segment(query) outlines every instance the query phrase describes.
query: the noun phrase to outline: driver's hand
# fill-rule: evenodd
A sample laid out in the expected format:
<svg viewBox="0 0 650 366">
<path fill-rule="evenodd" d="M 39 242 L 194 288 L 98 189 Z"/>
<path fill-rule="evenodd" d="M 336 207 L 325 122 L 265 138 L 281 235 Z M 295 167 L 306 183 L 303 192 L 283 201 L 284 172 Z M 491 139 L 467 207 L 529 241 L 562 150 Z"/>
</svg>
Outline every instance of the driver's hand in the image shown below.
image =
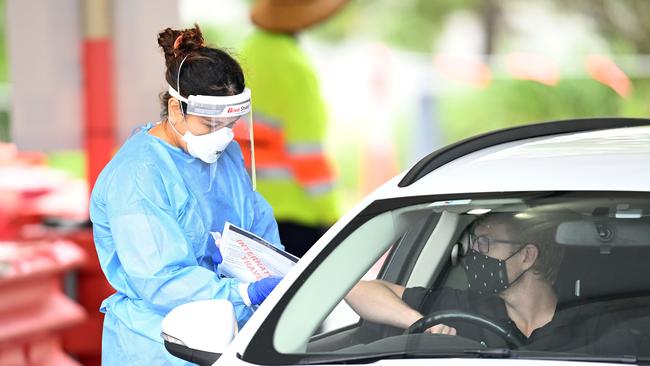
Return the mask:
<svg viewBox="0 0 650 366">
<path fill-rule="evenodd" d="M 456 335 L 456 329 L 453 327 L 448 326 L 444 324 L 438 324 L 425 330 L 425 333 L 438 334 Z"/>
</svg>

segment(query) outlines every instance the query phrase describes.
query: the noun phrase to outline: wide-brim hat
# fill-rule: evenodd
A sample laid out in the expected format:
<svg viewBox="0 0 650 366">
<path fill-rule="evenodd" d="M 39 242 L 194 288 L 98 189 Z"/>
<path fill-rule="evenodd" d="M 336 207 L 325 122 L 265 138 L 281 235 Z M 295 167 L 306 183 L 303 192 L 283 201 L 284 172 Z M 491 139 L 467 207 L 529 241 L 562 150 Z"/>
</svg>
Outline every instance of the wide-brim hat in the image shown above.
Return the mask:
<svg viewBox="0 0 650 366">
<path fill-rule="evenodd" d="M 348 0 L 258 0 L 252 8 L 251 13 L 251 19 L 254 24 L 263 29 L 276 32 L 293 32 L 301 30 L 324 20 L 341 8 Z"/>
</svg>

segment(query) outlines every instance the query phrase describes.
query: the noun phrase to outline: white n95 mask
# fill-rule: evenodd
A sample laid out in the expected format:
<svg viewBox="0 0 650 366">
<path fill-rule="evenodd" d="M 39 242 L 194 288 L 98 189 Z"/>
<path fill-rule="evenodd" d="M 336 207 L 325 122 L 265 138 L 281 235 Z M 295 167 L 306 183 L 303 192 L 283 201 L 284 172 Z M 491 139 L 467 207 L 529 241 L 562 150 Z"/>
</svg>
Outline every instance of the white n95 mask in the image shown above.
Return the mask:
<svg viewBox="0 0 650 366">
<path fill-rule="evenodd" d="M 189 130 L 182 136 L 182 140 L 186 142 L 187 144 L 188 153 L 192 156 L 201 160 L 209 164 L 215 163 L 235 136 L 231 128 L 224 127 L 214 132 L 207 134 L 198 136 L 191 133 Z"/>
</svg>

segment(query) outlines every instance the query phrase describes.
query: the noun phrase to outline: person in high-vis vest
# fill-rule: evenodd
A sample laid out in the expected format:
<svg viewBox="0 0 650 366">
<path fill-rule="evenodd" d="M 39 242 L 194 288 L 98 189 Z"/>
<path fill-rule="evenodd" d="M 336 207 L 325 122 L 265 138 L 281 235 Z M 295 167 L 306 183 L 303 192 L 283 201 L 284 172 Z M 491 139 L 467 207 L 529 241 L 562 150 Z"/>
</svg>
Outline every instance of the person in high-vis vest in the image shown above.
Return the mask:
<svg viewBox="0 0 650 366">
<path fill-rule="evenodd" d="M 296 36 L 298 32 L 328 18 L 343 6 L 348 0 L 260 0 L 255 3 L 251 11 L 251 20 L 258 27 L 246 40 L 240 52 L 239 59 L 246 75 L 247 84 L 255 96 L 255 103 L 253 107 L 254 133 L 253 144 L 257 182 L 257 189 L 271 204 L 278 224 L 281 241 L 287 250 L 300 258 L 339 216 L 339 206 L 334 170 L 324 151 L 327 125 L 326 107 L 320 91 L 317 76 L 308 58 L 301 48 Z M 246 152 L 250 147 L 250 133 L 243 124 L 235 128 L 235 136 L 244 151 L 244 156 L 251 156 Z M 249 168 L 252 162 L 247 159 L 246 163 Z"/>
</svg>

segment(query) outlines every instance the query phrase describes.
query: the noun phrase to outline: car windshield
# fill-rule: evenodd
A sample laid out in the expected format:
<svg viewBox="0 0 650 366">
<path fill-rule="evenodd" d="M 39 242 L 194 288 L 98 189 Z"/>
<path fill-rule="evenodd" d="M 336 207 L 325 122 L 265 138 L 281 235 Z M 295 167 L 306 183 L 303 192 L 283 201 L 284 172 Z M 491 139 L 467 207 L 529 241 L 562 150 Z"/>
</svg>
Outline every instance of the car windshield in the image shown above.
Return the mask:
<svg viewBox="0 0 650 366">
<path fill-rule="evenodd" d="M 275 308 L 244 354 L 244 359 L 264 358 L 266 363 L 367 362 L 372 359 L 403 357 L 491 356 L 544 358 L 625 360 L 622 355 L 650 356 L 650 286 L 646 263 L 650 257 L 650 196 L 641 193 L 627 194 L 604 192 L 538 192 L 518 195 L 477 195 L 425 198 L 402 206 L 399 199 L 378 203 L 350 223 L 316 259 L 314 269 L 304 273 L 285 295 L 285 301 Z M 255 357 L 256 344 L 271 346 L 271 351 Z"/>
</svg>

